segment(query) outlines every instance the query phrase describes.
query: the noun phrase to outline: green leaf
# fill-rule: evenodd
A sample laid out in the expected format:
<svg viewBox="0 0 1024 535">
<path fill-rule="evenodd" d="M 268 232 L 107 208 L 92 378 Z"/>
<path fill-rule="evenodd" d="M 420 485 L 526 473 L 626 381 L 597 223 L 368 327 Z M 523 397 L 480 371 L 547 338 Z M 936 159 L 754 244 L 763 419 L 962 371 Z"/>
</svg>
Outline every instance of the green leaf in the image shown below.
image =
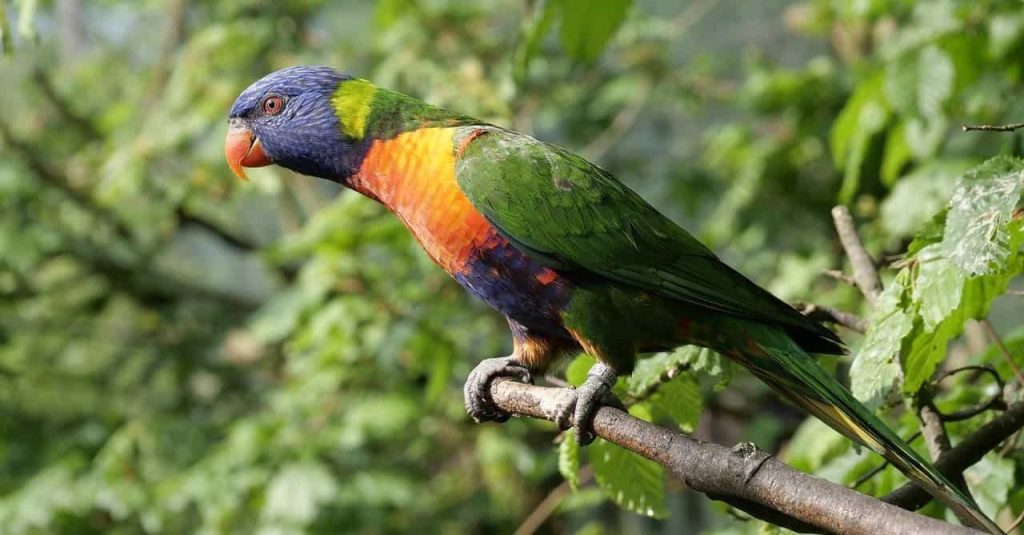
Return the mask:
<svg viewBox="0 0 1024 535">
<path fill-rule="evenodd" d="M 6 11 L 5 2 L 0 2 L 0 50 L 4 55 L 9 56 L 13 51 L 13 46 L 9 23 Z"/>
<path fill-rule="evenodd" d="M 959 334 L 963 326 L 963 322 L 958 318 L 949 318 L 930 332 L 924 332 L 913 338 L 906 356 L 904 365 L 905 375 L 903 389 L 907 394 L 916 393 L 927 380 L 933 375 L 938 364 L 943 361 L 946 355 L 949 341 Z"/>
<path fill-rule="evenodd" d="M 909 272 L 903 270 L 881 295 L 876 306 L 865 340 L 855 357 L 850 370 L 852 394 L 870 408 L 878 407 L 893 388 L 900 375 L 901 371 L 896 357 L 899 353 L 903 340 L 913 329 L 913 316 L 904 309 L 904 301 Z"/>
<path fill-rule="evenodd" d="M 591 367 L 597 362 L 595 358 L 589 355 L 581 354 L 569 364 L 565 373 L 566 379 L 572 386 L 579 386 L 583 384 Z"/>
<path fill-rule="evenodd" d="M 560 37 L 567 54 L 575 60 L 588 63 L 594 61 L 599 56 L 623 22 L 632 3 L 632 0 L 604 0 L 600 2 L 593 2 L 589 0 L 559 0 L 562 10 L 562 17 Z"/>
<path fill-rule="evenodd" d="M 645 397 L 649 391 L 668 379 L 675 376 L 679 371 L 688 370 L 707 374 L 714 377 L 722 377 L 726 372 L 720 356 L 710 349 L 688 345 L 679 347 L 673 351 L 658 353 L 638 361 L 633 373 L 627 379 L 629 395 L 636 397 Z"/>
<path fill-rule="evenodd" d="M 822 421 L 815 418 L 807 418 L 798 428 L 786 446 L 784 454 L 784 460 L 798 470 L 814 473 L 828 461 L 850 448 L 850 442 Z"/>
<path fill-rule="evenodd" d="M 1008 225 L 1024 191 L 1024 163 L 1019 159 L 999 155 L 966 172 L 951 199 L 943 241 L 949 259 L 957 266 L 969 274 L 976 275 L 988 273 L 1006 261 L 1011 253 Z"/>
<path fill-rule="evenodd" d="M 970 278 L 965 282 L 962 299 L 961 312 L 964 322 L 968 319 L 981 319 L 987 316 L 992 302 L 1006 291 L 1010 282 L 1024 271 L 1024 253 L 1017 253 L 1012 256 L 998 272 L 983 276 Z"/>
<path fill-rule="evenodd" d="M 944 209 L 960 175 L 970 167 L 972 162 L 963 160 L 939 160 L 929 162 L 913 170 L 898 181 L 890 193 L 883 201 L 880 208 L 880 224 L 892 238 L 900 238 L 913 235 L 932 218 Z M 895 129 L 890 135 L 890 139 L 896 133 Z"/>
<path fill-rule="evenodd" d="M 568 483 L 573 491 L 578 490 L 580 483 L 580 478 L 579 474 L 580 466 L 580 447 L 575 439 L 575 431 L 570 428 L 564 434 L 562 441 L 559 445 L 558 452 L 558 468 L 559 472 Z"/>
<path fill-rule="evenodd" d="M 268 484 L 266 495 L 266 502 L 262 510 L 262 517 L 267 521 L 282 520 L 303 524 L 315 519 L 320 504 L 330 499 L 337 491 L 338 485 L 328 469 L 319 463 L 302 462 L 288 465 L 281 469 Z"/>
<path fill-rule="evenodd" d="M 938 120 L 944 116 L 943 107 L 952 94 L 954 86 L 956 74 L 953 62 L 946 53 L 936 46 L 930 46 L 922 50 L 918 58 L 917 105 L 920 115 L 931 122 Z"/>
<path fill-rule="evenodd" d="M 28 41 L 34 41 L 37 36 L 35 28 L 35 19 L 38 6 L 38 0 L 22 0 L 19 4 L 18 31 L 23 38 Z"/>
<path fill-rule="evenodd" d="M 916 256 L 919 266 L 912 294 L 913 298 L 919 305 L 919 312 L 924 322 L 925 331 L 930 332 L 960 305 L 965 279 L 964 273 L 945 257 L 942 244 L 932 244 L 921 250 Z"/>
<path fill-rule="evenodd" d="M 1011 51 L 1013 46 L 1019 41 L 1024 32 L 1024 14 L 1014 13 L 993 14 L 988 20 L 989 28 L 989 54 L 996 59 Z"/>
<path fill-rule="evenodd" d="M 883 130 L 888 120 L 889 113 L 886 107 L 878 102 L 872 101 L 864 104 L 859 112 L 854 132 L 850 141 L 849 152 L 844 163 L 844 177 L 839 194 L 839 202 L 844 204 L 850 202 L 860 187 L 860 178 L 864 162 L 867 157 L 873 137 Z"/>
<path fill-rule="evenodd" d="M 692 373 L 683 373 L 672 380 L 660 385 L 656 394 L 652 399 L 655 408 L 667 415 L 677 423 L 682 431 L 692 433 L 699 421 L 703 408 L 703 398 L 699 384 Z"/>
<path fill-rule="evenodd" d="M 905 136 L 909 147 L 914 157 L 921 161 L 934 157 L 945 137 L 948 126 L 948 120 L 942 116 L 930 120 L 915 117 L 906 122 Z"/>
<path fill-rule="evenodd" d="M 887 134 L 881 170 L 881 175 L 882 183 L 890 187 L 898 181 L 901 172 L 911 159 L 912 154 L 908 143 L 906 139 L 905 124 L 901 122 Z"/>
<path fill-rule="evenodd" d="M 381 31 L 386 30 L 405 15 L 414 11 L 416 4 L 416 0 L 378 0 L 375 5 L 374 20 L 374 25 L 377 30 Z"/>
<path fill-rule="evenodd" d="M 885 70 L 884 90 L 886 98 L 895 111 L 903 115 L 912 116 L 917 114 L 917 89 L 918 73 L 917 64 L 912 55 L 908 55 L 887 64 Z"/>
<path fill-rule="evenodd" d="M 535 7 L 533 16 L 524 22 L 521 32 L 521 38 L 514 55 L 514 78 L 518 81 L 523 81 L 527 75 L 530 63 L 537 54 L 544 39 L 547 35 L 556 17 L 559 2 L 555 0 L 550 0 L 540 3 Z"/>
<path fill-rule="evenodd" d="M 982 460 L 965 471 L 964 476 L 970 485 L 972 492 L 982 511 L 992 518 L 996 517 L 999 511 L 1006 505 L 1009 492 L 1015 486 L 1015 464 L 1013 459 L 1001 456 L 996 453 L 992 452 L 985 455 Z"/>
<path fill-rule="evenodd" d="M 668 513 L 665 505 L 664 470 L 662 466 L 633 452 L 619 447 L 602 439 L 597 439 L 588 449 L 588 454 L 598 485 L 613 502 L 625 509 L 635 513 L 656 518 L 664 518 Z"/>
<path fill-rule="evenodd" d="M 838 167 L 844 167 L 853 141 L 858 134 L 863 109 L 870 104 L 876 104 L 884 98 L 882 85 L 884 80 L 882 74 L 877 74 L 859 84 L 839 114 L 833 125 L 830 135 L 830 142 L 834 164 Z"/>
</svg>

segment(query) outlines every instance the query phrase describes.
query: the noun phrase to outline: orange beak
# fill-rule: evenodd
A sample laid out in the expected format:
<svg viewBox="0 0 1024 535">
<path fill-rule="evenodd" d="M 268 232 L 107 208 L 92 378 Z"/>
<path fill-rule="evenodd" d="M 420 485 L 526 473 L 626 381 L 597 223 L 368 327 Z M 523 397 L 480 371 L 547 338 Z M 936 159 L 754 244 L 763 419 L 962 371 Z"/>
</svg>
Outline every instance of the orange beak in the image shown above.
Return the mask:
<svg viewBox="0 0 1024 535">
<path fill-rule="evenodd" d="M 232 123 L 228 131 L 225 143 L 225 156 L 229 166 L 237 177 L 247 180 L 243 167 L 259 167 L 269 165 L 273 163 L 271 159 L 263 150 L 260 142 L 251 129 Z"/>
</svg>

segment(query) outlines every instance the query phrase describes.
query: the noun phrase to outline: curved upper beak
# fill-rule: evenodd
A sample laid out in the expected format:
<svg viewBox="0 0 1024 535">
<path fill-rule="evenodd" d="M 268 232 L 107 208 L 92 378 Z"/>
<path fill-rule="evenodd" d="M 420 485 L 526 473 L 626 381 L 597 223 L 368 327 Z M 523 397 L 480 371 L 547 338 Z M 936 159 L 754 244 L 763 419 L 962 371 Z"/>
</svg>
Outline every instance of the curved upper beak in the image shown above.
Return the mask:
<svg viewBox="0 0 1024 535">
<path fill-rule="evenodd" d="M 251 129 L 233 120 L 230 124 L 225 143 L 225 156 L 229 166 L 237 177 L 247 180 L 243 167 L 259 167 L 273 164 L 272 160 L 264 151 L 259 140 Z"/>
</svg>

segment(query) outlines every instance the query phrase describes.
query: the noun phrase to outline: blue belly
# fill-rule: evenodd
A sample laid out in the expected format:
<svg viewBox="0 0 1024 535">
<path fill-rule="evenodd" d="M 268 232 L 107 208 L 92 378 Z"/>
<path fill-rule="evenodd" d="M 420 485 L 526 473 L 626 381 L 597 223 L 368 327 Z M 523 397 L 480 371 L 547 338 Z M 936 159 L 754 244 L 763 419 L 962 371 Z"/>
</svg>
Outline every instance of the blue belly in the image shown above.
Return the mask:
<svg viewBox="0 0 1024 535">
<path fill-rule="evenodd" d="M 499 311 L 511 320 L 538 334 L 565 338 L 569 335 L 562 326 L 560 313 L 568 303 L 572 291 L 571 284 L 560 275 L 554 278 L 542 276 L 547 272 L 545 267 L 503 239 L 497 246 L 476 249 L 470 257 L 463 272 L 455 274 L 455 279 L 472 294 Z"/>
</svg>

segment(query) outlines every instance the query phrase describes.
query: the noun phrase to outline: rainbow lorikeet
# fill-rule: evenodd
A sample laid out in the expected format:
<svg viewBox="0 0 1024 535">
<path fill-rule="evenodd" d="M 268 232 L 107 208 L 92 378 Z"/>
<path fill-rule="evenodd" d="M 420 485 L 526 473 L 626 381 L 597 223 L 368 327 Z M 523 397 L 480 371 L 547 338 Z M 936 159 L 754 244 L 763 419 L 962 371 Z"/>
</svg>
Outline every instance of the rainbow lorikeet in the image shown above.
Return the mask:
<svg viewBox="0 0 1024 535">
<path fill-rule="evenodd" d="M 563 148 L 441 108 L 324 67 L 299 66 L 277 71 L 255 82 L 238 97 L 231 109 L 225 156 L 235 173 L 244 178 L 243 168 L 276 164 L 300 173 L 334 181 L 382 203 L 405 223 L 430 257 L 466 289 L 502 313 L 510 325 L 515 346 L 511 356 L 483 360 L 470 375 L 465 386 L 466 409 L 476 421 L 508 419 L 489 397 L 489 381 L 502 375 L 528 380 L 563 356 L 585 351 L 598 360 L 577 392 L 574 405 L 561 408 L 558 421 L 565 428 L 574 423 L 581 442 L 593 440 L 592 417 L 619 375 L 632 372 L 637 353 L 668 350 L 687 343 L 709 347 L 739 362 L 774 389 L 853 440 L 883 455 L 912 479 L 986 530 L 999 529 L 977 509 L 976 503 L 913 450 L 813 360 L 810 353 L 839 354 L 845 350 L 835 333 L 812 321 L 723 263 L 706 247 L 602 169 Z"/>
</svg>

